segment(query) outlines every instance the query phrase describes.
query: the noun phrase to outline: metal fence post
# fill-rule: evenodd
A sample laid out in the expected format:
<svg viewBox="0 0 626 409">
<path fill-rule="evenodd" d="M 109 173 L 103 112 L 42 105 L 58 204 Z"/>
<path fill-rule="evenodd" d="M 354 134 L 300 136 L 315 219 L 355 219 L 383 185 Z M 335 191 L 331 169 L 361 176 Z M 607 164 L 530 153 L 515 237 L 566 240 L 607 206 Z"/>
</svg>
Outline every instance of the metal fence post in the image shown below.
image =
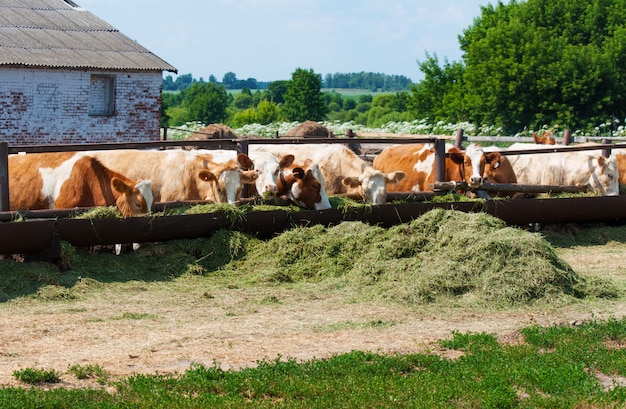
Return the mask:
<svg viewBox="0 0 626 409">
<path fill-rule="evenodd" d="M 443 139 L 436 138 L 434 142 L 435 152 L 435 182 L 445 182 L 445 154 L 446 156 L 445 147 L 445 140 Z"/>
<path fill-rule="evenodd" d="M 459 128 L 456 134 L 455 141 L 455 145 L 458 149 L 462 149 L 462 142 L 464 138 L 464 132 L 462 128 Z"/>
<path fill-rule="evenodd" d="M 563 145 L 569 145 L 571 142 L 571 131 L 570 129 L 566 129 L 564 132 L 563 139 Z"/>
<path fill-rule="evenodd" d="M 603 149 L 602 150 L 602 156 L 606 158 L 608 158 L 611 154 L 611 148 L 605 148 Z M 603 138 L 601 141 L 602 144 L 611 144 L 611 141 L 607 138 Z"/>
<path fill-rule="evenodd" d="M 237 154 L 242 153 L 248 155 L 249 155 L 249 141 L 245 139 L 238 139 L 236 142 L 237 148 L 236 146 L 236 150 Z M 250 189 L 247 184 L 243 184 L 241 190 L 241 194 L 243 198 L 248 198 L 251 196 L 250 191 Z"/>
<path fill-rule="evenodd" d="M 8 170 L 8 146 L 7 142 L 0 142 L 0 211 L 10 211 L 9 200 Z"/>
</svg>

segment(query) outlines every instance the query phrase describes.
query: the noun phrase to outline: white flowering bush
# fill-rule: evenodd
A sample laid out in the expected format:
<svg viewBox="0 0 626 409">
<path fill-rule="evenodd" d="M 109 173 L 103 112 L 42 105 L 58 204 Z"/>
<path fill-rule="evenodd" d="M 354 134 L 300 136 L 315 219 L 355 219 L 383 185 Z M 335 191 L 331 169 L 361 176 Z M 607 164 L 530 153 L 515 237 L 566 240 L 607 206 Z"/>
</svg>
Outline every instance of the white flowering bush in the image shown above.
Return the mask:
<svg viewBox="0 0 626 409">
<path fill-rule="evenodd" d="M 460 128 L 466 136 L 509 136 L 504 134 L 502 128 L 489 125 L 476 125 L 468 122 L 452 123 L 446 123 L 442 121 L 431 123 L 426 119 L 412 121 L 394 122 L 389 122 L 378 128 L 370 128 L 352 121 L 345 122 L 333 121 L 323 121 L 319 123 L 338 136 L 345 135 L 347 131 L 351 130 L 355 133 L 384 133 L 422 135 L 443 135 L 454 136 Z M 273 137 L 277 135 L 283 135 L 288 131 L 297 126 L 300 122 L 280 122 L 263 125 L 259 124 L 250 124 L 234 129 L 237 134 L 242 136 L 246 135 L 264 137 Z M 620 120 L 613 120 L 601 124 L 589 133 L 582 130 L 572 130 L 572 136 L 577 137 L 626 137 L 626 130 L 624 125 L 618 125 Z M 184 139 L 192 133 L 206 126 L 200 122 L 189 122 L 181 126 L 167 129 L 167 140 L 179 140 Z M 533 132 L 550 131 L 560 136 L 564 130 L 558 125 L 543 125 L 539 130 L 525 129 L 514 136 L 531 136 Z"/>
</svg>

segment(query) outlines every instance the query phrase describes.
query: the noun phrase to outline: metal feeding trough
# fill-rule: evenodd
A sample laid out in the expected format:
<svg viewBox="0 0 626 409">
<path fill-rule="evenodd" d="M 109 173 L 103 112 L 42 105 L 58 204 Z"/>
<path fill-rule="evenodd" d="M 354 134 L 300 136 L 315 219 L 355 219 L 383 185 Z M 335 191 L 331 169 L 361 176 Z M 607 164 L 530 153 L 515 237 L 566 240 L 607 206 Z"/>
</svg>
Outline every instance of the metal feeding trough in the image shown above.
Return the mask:
<svg viewBox="0 0 626 409">
<path fill-rule="evenodd" d="M 17 221 L 15 212 L 0 213 L 0 254 L 22 254 L 41 253 L 52 261 L 60 254 L 60 242 L 65 241 L 77 247 L 142 242 L 159 242 L 176 239 L 206 237 L 221 229 L 233 229 L 265 238 L 270 237 L 294 226 L 308 226 L 316 224 L 329 225 L 358 220 L 371 224 L 386 227 L 408 222 L 435 208 L 452 209 L 465 212 L 485 212 L 501 219 L 508 224 L 524 226 L 531 223 L 604 222 L 626 221 L 626 196 L 594 197 L 500 200 L 449 202 L 424 202 L 390 203 L 378 206 L 364 206 L 343 211 L 338 209 L 297 211 L 281 210 L 251 211 L 236 219 L 221 212 L 216 213 L 147 217 L 134 217 L 123 219 L 80 219 L 67 217 L 77 211 L 35 211 L 20 214 L 26 221 Z"/>
</svg>

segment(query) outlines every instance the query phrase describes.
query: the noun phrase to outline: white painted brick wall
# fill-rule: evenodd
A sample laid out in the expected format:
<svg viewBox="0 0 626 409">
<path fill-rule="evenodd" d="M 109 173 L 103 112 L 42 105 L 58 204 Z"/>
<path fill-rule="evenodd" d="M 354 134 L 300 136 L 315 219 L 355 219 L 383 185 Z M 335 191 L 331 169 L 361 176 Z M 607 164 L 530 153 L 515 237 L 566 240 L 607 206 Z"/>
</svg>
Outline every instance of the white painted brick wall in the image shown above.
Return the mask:
<svg viewBox="0 0 626 409">
<path fill-rule="evenodd" d="M 16 68 L 0 68 L 0 141 L 6 141 L 10 145 L 24 145 L 70 143 L 159 141 L 162 72 L 109 72 L 82 70 L 24 69 Z M 92 75 L 114 76 L 115 112 L 110 116 L 89 115 L 90 83 Z"/>
</svg>

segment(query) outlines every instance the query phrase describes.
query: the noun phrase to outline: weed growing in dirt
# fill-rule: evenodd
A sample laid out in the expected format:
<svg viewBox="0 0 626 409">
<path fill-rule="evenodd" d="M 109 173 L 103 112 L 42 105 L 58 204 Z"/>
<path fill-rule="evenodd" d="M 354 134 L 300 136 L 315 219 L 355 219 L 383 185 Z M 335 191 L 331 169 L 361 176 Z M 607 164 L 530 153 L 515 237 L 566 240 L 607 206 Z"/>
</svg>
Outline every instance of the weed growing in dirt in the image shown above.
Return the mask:
<svg viewBox="0 0 626 409">
<path fill-rule="evenodd" d="M 77 379 L 81 380 L 93 378 L 97 379 L 100 384 L 104 384 L 109 378 L 110 374 L 106 371 L 99 365 L 80 365 L 76 364 L 78 365 L 73 365 L 68 368 L 68 372 L 74 375 Z"/>
<path fill-rule="evenodd" d="M 14 371 L 13 374 L 15 378 L 22 382 L 30 384 L 53 383 L 57 383 L 61 381 L 60 376 L 54 369 L 45 369 L 29 368 L 25 368 L 25 369 Z"/>
<path fill-rule="evenodd" d="M 322 360 L 314 359 L 302 363 L 287 357 L 258 361 L 257 367 L 238 370 L 223 370 L 215 363 L 212 367 L 194 363 L 182 374 L 133 375 L 113 384 L 116 389 L 113 393 L 92 389 L 38 389 L 0 388 L 0 406 L 7 409 L 30 407 L 61 407 L 84 408 L 117 407 L 166 407 L 170 408 L 211 407 L 282 407 L 286 408 L 317 407 L 393 407 L 438 408 L 515 407 L 523 408 L 622 407 L 626 402 L 626 349 L 617 347 L 626 341 L 626 320 L 610 319 L 606 321 L 594 320 L 576 325 L 544 327 L 530 326 L 523 330 L 520 339 L 513 344 L 500 344 L 493 334 L 452 332 L 452 338 L 439 341 L 442 350 L 457 350 L 459 358 L 445 358 L 433 353 L 383 355 L 370 352 L 356 351 Z M 77 367 L 75 374 L 93 374 L 99 370 Z M 44 379 L 40 374 L 33 379 Z M 31 369 L 24 372 L 39 372 Z"/>
</svg>

